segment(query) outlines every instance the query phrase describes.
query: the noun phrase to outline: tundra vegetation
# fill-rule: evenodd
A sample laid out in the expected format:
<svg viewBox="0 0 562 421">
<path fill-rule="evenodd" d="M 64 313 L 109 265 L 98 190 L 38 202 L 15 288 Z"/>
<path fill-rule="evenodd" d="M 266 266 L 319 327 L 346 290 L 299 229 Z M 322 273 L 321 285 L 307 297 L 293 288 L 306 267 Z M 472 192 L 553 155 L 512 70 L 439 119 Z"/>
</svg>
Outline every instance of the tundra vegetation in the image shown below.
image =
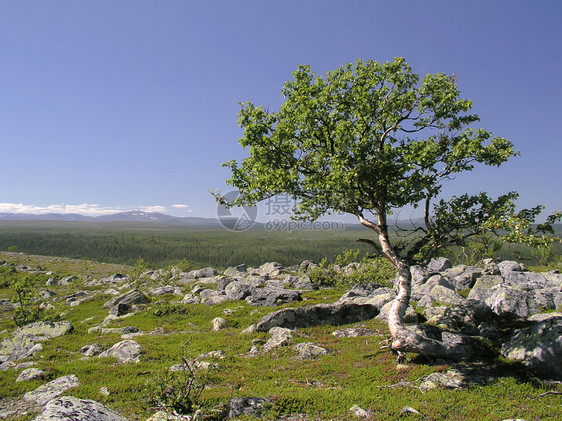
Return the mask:
<svg viewBox="0 0 562 421">
<path fill-rule="evenodd" d="M 532 226 L 542 207 L 515 212 L 516 191 L 492 199 L 485 193 L 458 195 L 446 200 L 440 197 L 443 184 L 461 173 L 472 171 L 476 165 L 499 166 L 518 154 L 510 141 L 475 126 L 480 117 L 469 113 L 472 102 L 461 97 L 456 78 L 445 74 L 426 75 L 421 80 L 402 57 L 391 62 L 355 61 L 319 77 L 307 66 L 299 66 L 282 90 L 285 100 L 277 113 L 248 102 L 243 104 L 239 114 L 239 124 L 244 130 L 240 145 L 248 150 L 249 156 L 239 163 L 233 160 L 223 164 L 232 170 L 232 177 L 226 182 L 240 190 L 239 197 L 229 202 L 217 192 L 217 200 L 229 206 L 251 205 L 283 193 L 297 200 L 293 209 L 295 219 L 312 220 L 331 212 L 354 215 L 359 223 L 373 232 L 375 238 L 363 238 L 358 241 L 370 244 L 376 253 L 388 259 L 396 269 L 398 294 L 389 316 L 388 325 L 393 338 L 392 348 L 401 360 L 406 352 L 417 352 L 426 356 L 461 359 L 468 356 L 465 348 L 422 335 L 406 327 L 404 319 L 410 300 L 413 265 L 424 265 L 451 246 L 464 247 L 471 239 L 482 238 L 489 232 L 499 234 L 504 241 L 531 244 L 544 251 L 558 238 L 550 236 L 553 232 L 552 226 L 562 215 L 556 212 L 534 230 Z M 389 216 L 406 206 L 423 209 L 423 223 L 397 239 L 392 239 L 389 230 Z"/>
</svg>

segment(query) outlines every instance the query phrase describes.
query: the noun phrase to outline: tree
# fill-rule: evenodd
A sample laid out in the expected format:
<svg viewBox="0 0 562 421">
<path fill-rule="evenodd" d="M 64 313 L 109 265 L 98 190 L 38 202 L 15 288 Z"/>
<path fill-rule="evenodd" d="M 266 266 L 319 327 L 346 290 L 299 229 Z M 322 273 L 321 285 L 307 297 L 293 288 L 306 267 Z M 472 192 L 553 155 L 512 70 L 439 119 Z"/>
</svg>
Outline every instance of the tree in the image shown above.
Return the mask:
<svg viewBox="0 0 562 421">
<path fill-rule="evenodd" d="M 245 130 L 239 144 L 249 149 L 249 156 L 240 163 L 230 161 L 224 164 L 232 170 L 232 176 L 227 183 L 238 188 L 241 195 L 228 206 L 253 204 L 281 193 L 286 193 L 295 199 L 294 218 L 312 220 L 331 212 L 353 214 L 361 224 L 374 232 L 374 238 L 359 240 L 370 244 L 393 264 L 397 271 L 397 297 L 393 304 L 389 320 L 393 349 L 400 353 L 415 352 L 430 356 L 459 358 L 461 352 L 439 340 L 427 338 L 406 328 L 403 318 L 409 302 L 411 286 L 410 265 L 427 263 L 447 247 L 464 244 L 467 240 L 492 228 L 504 227 L 518 194 L 512 192 L 493 200 L 485 193 L 474 195 L 465 194 L 448 200 L 438 199 L 444 181 L 453 179 L 456 174 L 473 170 L 475 164 L 498 166 L 517 154 L 510 141 L 472 125 L 480 120 L 477 115 L 468 113 L 472 102 L 461 98 L 455 77 L 443 74 L 427 75 L 421 80 L 402 57 L 391 62 L 361 61 L 347 64 L 322 76 L 316 76 L 308 66 L 299 66 L 282 90 L 285 101 L 276 113 L 248 102 L 241 105 L 239 124 Z M 408 205 L 424 209 L 423 223 L 415 229 L 415 234 L 392 240 L 389 234 L 388 218 L 395 211 Z"/>
</svg>

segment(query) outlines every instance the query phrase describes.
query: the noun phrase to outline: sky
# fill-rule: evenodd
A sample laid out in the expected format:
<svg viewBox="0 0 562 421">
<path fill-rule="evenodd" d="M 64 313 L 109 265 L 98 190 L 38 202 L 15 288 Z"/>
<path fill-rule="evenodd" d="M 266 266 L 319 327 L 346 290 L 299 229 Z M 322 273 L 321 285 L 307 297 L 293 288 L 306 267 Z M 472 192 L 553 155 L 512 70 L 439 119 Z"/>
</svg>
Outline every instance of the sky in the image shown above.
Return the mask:
<svg viewBox="0 0 562 421">
<path fill-rule="evenodd" d="M 178 216 L 216 217 L 216 203 L 208 190 L 230 191 L 225 182 L 231 173 L 220 165 L 230 159 L 242 160 L 248 153 L 237 143 L 243 131 L 237 124 L 239 103 L 248 101 L 276 110 L 282 103 L 281 88 L 300 64 L 307 64 L 319 75 L 357 59 L 384 61 L 403 56 L 417 73 L 454 73 L 463 97 L 473 101 L 473 111 L 481 117 L 480 126 L 512 141 L 521 155 L 499 168 L 478 167 L 446 185 L 444 196 L 485 191 L 494 196 L 515 190 L 520 193 L 520 207 L 544 204 L 548 210 L 562 210 L 560 121 L 562 113 L 562 2 L 555 0 L 536 2 L 515 0 L 429 1 L 303 0 L 266 1 L 99 1 L 95 2 L 0 0 L 0 212 L 104 214 L 134 209 L 161 212 Z"/>
</svg>

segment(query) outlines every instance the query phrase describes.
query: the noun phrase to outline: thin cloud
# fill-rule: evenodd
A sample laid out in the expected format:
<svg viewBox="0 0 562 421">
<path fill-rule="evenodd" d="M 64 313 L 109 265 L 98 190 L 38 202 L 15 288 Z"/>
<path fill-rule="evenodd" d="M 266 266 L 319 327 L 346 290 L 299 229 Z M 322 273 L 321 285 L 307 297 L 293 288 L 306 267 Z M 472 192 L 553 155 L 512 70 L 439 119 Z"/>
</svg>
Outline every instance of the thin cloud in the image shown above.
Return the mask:
<svg viewBox="0 0 562 421">
<path fill-rule="evenodd" d="M 136 208 L 110 207 L 94 204 L 80 204 L 76 205 L 62 204 L 53 204 L 44 206 L 30 205 L 19 203 L 0 203 L 0 213 L 15 213 L 38 214 L 58 213 L 61 214 L 79 214 L 87 216 L 96 216 L 112 214 L 132 210 L 141 210 L 147 212 L 158 212 L 162 213 L 166 212 L 166 207 L 157 205 L 149 206 L 140 206 Z"/>
<path fill-rule="evenodd" d="M 171 206 L 174 208 L 187 208 L 190 206 L 186 204 L 175 204 Z"/>
</svg>

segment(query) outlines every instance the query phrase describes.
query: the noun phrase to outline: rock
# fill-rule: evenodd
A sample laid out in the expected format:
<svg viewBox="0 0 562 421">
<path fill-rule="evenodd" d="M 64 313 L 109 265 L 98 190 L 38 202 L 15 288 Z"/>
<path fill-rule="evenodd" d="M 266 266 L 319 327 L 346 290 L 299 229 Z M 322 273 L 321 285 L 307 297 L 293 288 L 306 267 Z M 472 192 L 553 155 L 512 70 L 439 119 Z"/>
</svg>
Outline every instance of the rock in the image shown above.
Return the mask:
<svg viewBox="0 0 562 421">
<path fill-rule="evenodd" d="M 154 296 L 159 296 L 169 294 L 178 295 L 182 295 L 182 291 L 180 288 L 172 286 L 173 285 L 167 285 L 165 286 L 151 289 L 149 292 L 149 295 Z"/>
<path fill-rule="evenodd" d="M 39 297 L 44 300 L 47 299 L 51 298 L 57 295 L 55 292 L 48 289 L 41 289 L 43 290 L 39 291 Z"/>
<path fill-rule="evenodd" d="M 127 292 L 117 297 L 112 298 L 103 305 L 103 308 L 111 308 L 119 304 L 123 304 L 131 306 L 135 304 L 144 304 L 149 302 L 148 298 L 138 289 L 134 289 Z"/>
<path fill-rule="evenodd" d="M 525 267 L 519 263 L 514 261 L 503 261 L 499 263 L 498 262 L 497 266 L 501 273 L 503 277 L 508 272 L 517 271 L 519 272 L 526 271 Z"/>
<path fill-rule="evenodd" d="M 353 405 L 350 409 L 350 413 L 351 411 L 356 417 L 363 418 L 368 418 L 372 416 L 371 412 L 363 409 L 357 405 Z"/>
<path fill-rule="evenodd" d="M 228 418 L 236 418 L 241 416 L 245 416 L 252 415 L 257 417 L 261 416 L 266 406 L 270 401 L 266 399 L 258 397 L 238 397 L 236 398 L 232 398 L 229 403 L 229 411 Z"/>
<path fill-rule="evenodd" d="M 425 283 L 418 286 L 412 290 L 412 300 L 419 300 L 425 296 L 430 296 L 431 292 L 435 287 L 440 286 L 450 290 L 454 292 L 454 288 L 449 281 L 439 274 L 437 274 L 430 277 Z"/>
<path fill-rule="evenodd" d="M 480 301 L 485 301 L 488 297 L 492 295 L 494 291 L 490 291 L 494 286 L 503 284 L 504 280 L 501 276 L 495 275 L 484 275 L 478 278 L 473 287 L 468 295 L 468 298 Z"/>
<path fill-rule="evenodd" d="M 412 414 L 421 415 L 420 412 L 413 408 L 408 406 L 406 406 L 401 409 L 401 415 L 404 415 L 412 413 Z"/>
<path fill-rule="evenodd" d="M 284 266 L 279 263 L 275 262 L 269 262 L 261 265 L 258 269 L 258 273 L 263 276 L 266 275 L 275 275 L 280 273 L 284 268 Z"/>
<path fill-rule="evenodd" d="M 71 322 L 67 321 L 62 321 L 60 322 L 37 322 L 26 325 L 15 330 L 12 336 L 17 337 L 26 336 L 34 341 L 43 341 L 73 332 L 73 326 Z"/>
<path fill-rule="evenodd" d="M 449 259 L 448 259 L 444 257 L 438 257 L 440 258 L 435 258 L 430 261 L 426 268 L 426 272 L 430 275 L 442 272 L 448 269 L 452 268 L 452 264 Z"/>
<path fill-rule="evenodd" d="M 131 311 L 131 305 L 126 303 L 117 303 L 116 305 L 112 306 L 109 312 L 109 315 L 117 317 L 123 316 Z"/>
<path fill-rule="evenodd" d="M 35 353 L 42 350 L 43 348 L 41 344 L 36 344 L 32 341 L 31 337 L 26 335 L 22 336 L 21 335 L 10 338 L 4 338 L 0 344 L 0 362 L 9 362 L 16 361 L 30 357 Z"/>
<path fill-rule="evenodd" d="M 180 299 L 180 303 L 185 304 L 199 304 L 201 301 L 201 299 L 197 296 L 192 293 L 187 293 L 181 301 Z"/>
<path fill-rule="evenodd" d="M 256 326 L 256 331 L 268 331 L 273 327 L 282 327 L 294 329 L 304 327 L 308 327 L 327 324 L 330 325 L 338 325 L 356 323 L 371 319 L 379 314 L 379 309 L 373 305 L 349 303 L 336 303 L 332 304 L 320 304 L 308 307 L 294 308 L 288 308 L 277 311 L 263 317 Z"/>
<path fill-rule="evenodd" d="M 502 354 L 505 358 L 519 361 L 523 364 L 533 369 L 543 377 L 555 380 L 562 380 L 562 366 L 560 363 L 562 360 L 562 317 L 553 317 L 540 322 L 534 322 L 530 327 L 523 329 L 517 333 L 502 346 Z"/>
<path fill-rule="evenodd" d="M 246 265 L 243 264 L 235 267 L 230 267 L 225 270 L 224 275 L 230 277 L 240 276 L 241 274 L 246 273 L 247 269 Z"/>
<path fill-rule="evenodd" d="M 53 399 L 59 396 L 67 390 L 79 386 L 80 382 L 75 375 L 67 375 L 69 376 L 60 377 L 46 384 L 41 386 L 34 390 L 24 394 L 23 399 L 41 406 L 46 404 Z"/>
<path fill-rule="evenodd" d="M 225 287 L 224 291 L 227 297 L 232 300 L 242 300 L 246 298 L 251 295 L 252 291 L 252 287 L 248 284 L 236 281 L 230 283 Z"/>
<path fill-rule="evenodd" d="M 436 285 L 438 286 L 433 287 L 429 293 L 426 297 L 428 297 L 434 301 L 443 304 L 447 304 L 449 305 L 454 304 L 458 304 L 466 300 L 452 289 L 445 287 L 441 285 Z"/>
<path fill-rule="evenodd" d="M 111 409 L 95 401 L 80 399 L 70 396 L 62 397 L 50 400 L 46 405 L 42 413 L 33 419 L 33 421 L 127 421 L 127 419 Z"/>
<path fill-rule="evenodd" d="M 108 283 L 113 284 L 122 282 L 127 280 L 130 278 L 126 275 L 120 274 L 121 273 L 117 273 L 113 275 L 112 276 L 100 279 L 100 283 Z"/>
<path fill-rule="evenodd" d="M 538 313 L 540 309 L 536 302 L 530 294 L 506 285 L 498 285 L 490 290 L 490 295 L 485 299 L 485 303 L 492 309 L 492 311 L 502 317 L 522 317 L 524 318 L 534 313 Z"/>
<path fill-rule="evenodd" d="M 462 265 L 458 265 L 444 271 L 442 274 L 450 283 L 454 288 L 456 290 L 464 290 L 473 287 L 477 279 L 483 275 L 483 270 L 480 268 Z"/>
<path fill-rule="evenodd" d="M 81 348 L 80 351 L 84 356 L 89 357 L 99 355 L 102 351 L 101 347 L 97 344 L 89 344 L 91 345 L 86 345 Z"/>
<path fill-rule="evenodd" d="M 295 345 L 294 349 L 298 351 L 300 359 L 314 359 L 327 354 L 331 352 L 324 348 L 319 346 L 312 343 L 301 343 L 296 345 Z"/>
<path fill-rule="evenodd" d="M 219 291 L 207 289 L 202 291 L 200 295 L 201 301 L 204 304 L 209 305 L 213 305 L 220 304 L 224 302 L 229 301 L 229 297 L 222 291 Z"/>
<path fill-rule="evenodd" d="M 293 331 L 289 329 L 285 328 L 277 327 L 272 327 L 269 331 L 271 338 L 264 344 L 263 351 L 266 352 L 270 351 L 273 349 L 281 346 L 285 346 L 292 342 L 292 335 Z"/>
<path fill-rule="evenodd" d="M 45 376 L 45 372 L 42 370 L 35 368 L 28 368 L 24 370 L 23 370 L 17 378 L 15 382 L 30 381 L 28 380 L 43 379 Z"/>
<path fill-rule="evenodd" d="M 318 265 L 318 264 L 314 262 L 309 260 L 305 260 L 300 264 L 299 269 L 302 272 L 309 270 L 315 269 Z"/>
<path fill-rule="evenodd" d="M 301 301 L 301 294 L 297 291 L 278 288 L 260 288 L 258 289 L 253 289 L 250 296 L 247 299 L 250 305 L 255 306 L 273 306 L 294 301 Z"/>
<path fill-rule="evenodd" d="M 208 268 L 203 268 L 201 269 L 188 272 L 187 276 L 193 278 L 197 279 L 202 278 L 207 278 L 216 276 L 219 272 L 217 270 L 213 268 L 207 267 Z"/>
<path fill-rule="evenodd" d="M 371 336 L 377 333 L 371 329 L 363 327 L 352 327 L 334 331 L 331 334 L 337 338 L 346 337 L 354 337 Z"/>
<path fill-rule="evenodd" d="M 478 334 L 477 328 L 482 322 L 493 321 L 495 316 L 489 307 L 480 301 L 472 300 L 465 300 L 464 302 L 448 307 L 444 306 L 429 308 L 423 312 L 428 324 L 432 324 L 442 328 L 470 334 Z"/>
<path fill-rule="evenodd" d="M 212 331 L 218 331 L 224 329 L 225 329 L 228 327 L 228 323 L 227 322 L 224 318 L 218 317 L 211 321 L 212 329 Z"/>
<path fill-rule="evenodd" d="M 118 363 L 131 363 L 129 362 L 137 363 L 140 361 L 141 351 L 141 347 L 136 341 L 132 340 L 124 340 L 112 346 L 109 350 L 105 351 L 98 355 L 98 357 L 112 357 L 116 358 Z"/>
<path fill-rule="evenodd" d="M 14 362 L 10 361 L 8 361 L 0 363 L 0 371 L 6 371 L 8 370 L 16 367 L 16 365 Z"/>
</svg>

